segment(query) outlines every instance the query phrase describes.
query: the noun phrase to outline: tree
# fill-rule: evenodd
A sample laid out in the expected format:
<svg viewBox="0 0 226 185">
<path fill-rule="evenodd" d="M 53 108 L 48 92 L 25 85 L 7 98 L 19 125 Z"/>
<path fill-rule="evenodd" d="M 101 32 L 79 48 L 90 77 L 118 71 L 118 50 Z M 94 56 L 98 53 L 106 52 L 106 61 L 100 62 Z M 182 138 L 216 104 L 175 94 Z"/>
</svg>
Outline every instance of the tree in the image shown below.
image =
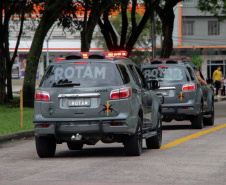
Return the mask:
<svg viewBox="0 0 226 185">
<path fill-rule="evenodd" d="M 131 9 L 128 8 L 130 4 L 129 5 L 129 0 L 121 0 L 119 6 L 117 10 L 120 10 L 121 18 L 121 30 L 120 34 L 117 33 L 115 27 L 111 23 L 109 19 L 110 14 L 111 15 L 113 7 L 110 8 L 105 11 L 103 15 L 100 19 L 98 23 L 101 29 L 101 33 L 103 34 L 107 46 L 110 51 L 122 50 L 126 50 L 128 53 L 128 55 L 130 55 L 132 50 L 140 35 L 144 29 L 146 24 L 155 8 L 160 1 L 161 0 L 154 0 L 153 2 L 146 0 L 144 2 L 144 12 L 142 18 L 138 22 L 136 13 L 137 7 L 137 0 L 132 0 L 131 3 Z M 131 15 L 131 27 L 129 27 L 129 22 L 130 22 L 128 17 L 127 15 L 129 11 Z M 119 37 L 117 36 L 120 35 Z"/>
<path fill-rule="evenodd" d="M 202 66 L 203 60 L 200 56 L 194 55 L 192 56 L 191 57 L 191 62 L 193 63 L 199 68 Z"/>
<path fill-rule="evenodd" d="M 25 13 L 27 13 L 31 11 L 33 6 L 31 1 L 27 2 L 27 0 L 23 0 L 19 1 L 15 0 L 7 1 L 9 0 L 2 0 L 0 3 L 0 9 L 2 13 L 0 17 L 0 104 L 8 102 L 7 101 L 7 99 L 11 99 L 13 98 L 12 93 L 12 85 L 11 80 L 12 66 L 17 55 L 17 51 L 19 46 L 20 40 L 23 30 L 24 21 L 25 17 Z M 9 29 L 9 24 L 12 19 L 15 15 L 19 15 L 20 19 L 20 27 L 16 45 L 14 52 L 12 57 L 10 57 L 9 44 L 9 35 L 10 33 Z M 6 94 L 6 78 L 7 80 L 7 97 Z"/>
<path fill-rule="evenodd" d="M 60 17 L 59 22 L 60 20 L 60 25 L 63 26 L 63 29 L 67 28 L 72 33 L 79 30 L 81 35 L 81 51 L 87 52 L 89 51 L 94 31 L 99 19 L 105 10 L 106 12 L 106 10 L 110 8 L 108 7 L 117 6 L 117 3 L 121 0 L 86 0 L 80 1 L 82 0 L 76 0 L 75 2 L 77 6 L 76 7 L 75 12 L 78 14 L 83 15 L 83 18 L 78 19 L 76 14 L 75 14 L 71 11 L 67 11 L 63 14 Z"/>
<path fill-rule="evenodd" d="M 23 89 L 24 106 L 31 107 L 33 107 L 34 103 L 35 86 L 37 69 L 39 61 L 40 56 L 42 51 L 43 43 L 46 35 L 52 26 L 56 21 L 65 8 L 69 6 L 73 6 L 72 4 L 72 0 L 63 0 L 65 1 L 59 0 L 45 0 L 45 3 L 42 3 L 43 7 L 42 12 L 42 16 L 40 20 L 39 24 L 35 32 L 35 33 L 29 53 L 28 52 L 27 62 L 24 80 Z"/>
<path fill-rule="evenodd" d="M 162 26 L 162 33 L 164 38 L 162 47 L 160 55 L 160 58 L 169 58 L 171 54 L 173 47 L 173 41 L 172 37 L 174 25 L 174 19 L 175 17 L 173 8 L 180 2 L 183 0 L 165 0 L 163 1 L 157 5 L 156 11 L 161 20 Z"/>
<path fill-rule="evenodd" d="M 144 48 L 144 51 L 132 51 L 130 57 L 134 63 L 135 62 L 139 66 L 141 62 L 145 60 L 149 60 L 151 56 L 150 55 L 150 51 L 149 53 L 148 48 L 150 48 L 152 43 L 151 42 L 151 20 L 149 19 L 147 23 L 137 40 L 134 46 L 136 48 Z M 110 19 L 110 21 L 115 31 L 118 38 L 120 38 L 120 34 L 122 27 L 122 14 L 120 13 L 118 13 L 115 18 Z M 101 38 L 97 41 L 97 46 L 99 47 L 103 47 L 105 51 L 106 49 L 107 51 L 107 46 L 105 40 Z M 156 33 L 159 34 L 161 33 L 161 27 L 160 22 L 157 18 L 156 20 L 156 25 L 157 23 L 156 29 Z M 131 22 L 128 22 L 128 27 L 127 36 L 125 37 L 129 38 L 129 35 L 132 31 L 132 26 Z M 136 14 L 136 18 L 137 22 L 140 22 L 143 16 L 140 11 Z M 127 12 L 127 16 L 128 20 L 131 20 L 131 13 Z M 96 33 L 96 37 L 98 34 L 100 33 Z"/>
<path fill-rule="evenodd" d="M 217 0 L 199 0 L 198 3 L 198 4 L 197 8 L 203 12 L 209 12 L 214 15 L 214 16 L 219 18 L 220 20 L 224 20 L 226 19 L 225 14 L 226 16 L 226 1 L 220 0 L 221 1 Z"/>
<path fill-rule="evenodd" d="M 84 4 L 83 2 L 84 12 L 84 16 L 81 34 L 81 51 L 85 51 L 88 52 L 90 48 L 90 45 L 92 40 L 94 29 L 96 26 L 100 17 L 101 17 L 102 13 L 104 12 L 116 3 L 117 3 L 117 1 L 111 0 L 103 0 L 105 1 L 97 0 L 89 1 L 91 0 L 85 0 Z M 90 9 L 89 20 L 87 17 L 89 9 Z"/>
</svg>

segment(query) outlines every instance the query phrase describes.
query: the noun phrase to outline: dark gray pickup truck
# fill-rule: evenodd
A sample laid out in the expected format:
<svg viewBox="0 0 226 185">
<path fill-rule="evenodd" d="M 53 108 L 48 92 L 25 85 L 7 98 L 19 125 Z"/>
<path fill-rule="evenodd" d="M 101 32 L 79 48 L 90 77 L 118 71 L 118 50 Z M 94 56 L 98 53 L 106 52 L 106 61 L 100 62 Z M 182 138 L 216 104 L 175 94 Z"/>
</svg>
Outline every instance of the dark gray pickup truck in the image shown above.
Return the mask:
<svg viewBox="0 0 226 185">
<path fill-rule="evenodd" d="M 139 156 L 142 150 L 142 139 L 146 139 L 147 148 L 160 148 L 162 139 L 161 107 L 161 103 L 158 97 L 149 89 L 145 79 L 139 69 L 130 59 L 123 57 L 123 52 L 111 53 L 101 52 L 103 53 L 89 53 L 84 55 L 81 53 L 75 53 L 70 55 L 63 60 L 52 63 L 48 68 L 35 95 L 34 120 L 36 147 L 39 157 L 51 157 L 55 155 L 56 145 L 66 142 L 70 150 L 81 150 L 84 144 L 90 145 L 94 145 L 100 140 L 104 143 L 108 143 L 119 142 L 123 143 L 127 155 Z M 113 56 L 117 55 L 117 57 L 110 57 Z"/>
</svg>

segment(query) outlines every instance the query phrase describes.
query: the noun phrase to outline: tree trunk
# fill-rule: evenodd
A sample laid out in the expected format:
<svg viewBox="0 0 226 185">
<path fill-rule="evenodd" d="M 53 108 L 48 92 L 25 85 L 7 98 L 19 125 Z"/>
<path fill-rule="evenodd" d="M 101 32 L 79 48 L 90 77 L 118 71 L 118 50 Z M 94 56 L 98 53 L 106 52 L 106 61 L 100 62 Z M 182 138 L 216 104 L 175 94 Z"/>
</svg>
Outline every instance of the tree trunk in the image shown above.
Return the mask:
<svg viewBox="0 0 226 185">
<path fill-rule="evenodd" d="M 24 80 L 23 88 L 23 92 L 24 106 L 27 107 L 33 107 L 34 105 L 34 97 L 35 91 L 36 77 L 37 69 L 39 61 L 40 56 L 42 52 L 43 44 L 45 37 L 49 30 L 57 19 L 62 11 L 70 2 L 70 0 L 66 0 L 62 1 L 61 0 L 57 0 L 53 2 L 52 0 L 46 0 L 45 3 L 45 9 L 43 13 L 43 15 L 37 28 L 35 33 L 29 53 L 27 58 L 27 62 Z"/>
<path fill-rule="evenodd" d="M 12 67 L 14 62 L 17 55 L 17 52 L 19 47 L 20 41 L 23 31 L 24 22 L 25 16 L 24 18 L 25 14 L 25 11 L 27 0 L 23 0 L 20 22 L 20 26 L 19 33 L 17 37 L 17 41 L 16 46 L 12 57 L 10 60 L 9 43 L 7 40 L 7 47 L 6 47 L 8 51 L 7 54 L 8 54 L 7 69 L 7 95 L 8 99 L 13 99 L 12 84 Z"/>
<path fill-rule="evenodd" d="M 12 100 L 13 99 L 12 88 L 12 66 L 11 62 L 8 62 L 7 60 L 7 69 L 6 73 L 7 83 L 7 96 L 8 100 Z"/>
<path fill-rule="evenodd" d="M 3 54 L 3 52 L 1 48 L 0 51 L 0 104 L 5 104 L 7 100 L 6 93 L 6 86 L 5 81 L 6 83 L 6 77 L 5 73 L 6 69 L 6 60 Z"/>
<path fill-rule="evenodd" d="M 93 0 L 92 7 L 91 5 L 91 10 L 89 16 L 89 18 L 86 25 L 85 30 L 83 27 L 83 31 L 81 33 L 81 51 L 87 52 L 89 51 L 92 39 L 94 30 L 99 20 L 99 19 L 104 11 L 113 5 L 113 4 L 117 2 L 114 0 L 103 1 L 97 0 Z M 86 21 L 85 19 L 84 21 Z"/>
<path fill-rule="evenodd" d="M 5 73 L 6 69 L 6 59 L 4 53 L 4 36 L 5 38 L 4 31 L 4 27 L 3 23 L 4 23 L 3 13 L 1 13 L 0 16 L 0 104 L 2 104 L 6 103 L 6 88 L 5 90 L 6 84 L 6 77 Z M 0 1 L 0 11 L 3 12 L 3 11 L 4 5 L 3 7 L 4 2 L 2 1 Z"/>
<path fill-rule="evenodd" d="M 172 39 L 174 23 L 174 15 L 173 8 L 170 10 L 169 10 L 162 15 L 160 17 L 162 24 L 162 30 L 163 36 L 164 38 L 162 47 L 161 51 L 160 58 L 169 58 L 173 49 L 173 39 Z"/>
<path fill-rule="evenodd" d="M 156 12 L 157 12 L 161 20 L 162 26 L 162 34 L 164 38 L 161 51 L 160 58 L 169 58 L 173 49 L 173 39 L 172 39 L 174 24 L 174 19 L 175 17 L 173 8 L 180 2 L 183 0 L 165 0 L 165 4 L 163 9 L 159 6 L 157 6 Z"/>
<path fill-rule="evenodd" d="M 88 42 L 87 39 L 86 35 L 87 31 L 87 20 L 88 12 L 89 4 L 88 6 L 89 1 L 87 0 L 85 0 L 85 10 L 84 17 L 83 26 L 83 30 L 81 32 L 81 51 L 84 52 L 88 52 L 90 47 Z"/>
<path fill-rule="evenodd" d="M 52 24 L 47 20 L 41 19 L 40 23 L 35 33 L 34 39 L 33 39 L 29 54 L 28 53 L 26 68 L 24 79 L 23 90 L 24 107 L 33 107 L 35 90 L 36 77 L 37 69 L 39 61 L 40 56 L 42 51 L 43 43 L 46 35 L 53 23 Z"/>
</svg>

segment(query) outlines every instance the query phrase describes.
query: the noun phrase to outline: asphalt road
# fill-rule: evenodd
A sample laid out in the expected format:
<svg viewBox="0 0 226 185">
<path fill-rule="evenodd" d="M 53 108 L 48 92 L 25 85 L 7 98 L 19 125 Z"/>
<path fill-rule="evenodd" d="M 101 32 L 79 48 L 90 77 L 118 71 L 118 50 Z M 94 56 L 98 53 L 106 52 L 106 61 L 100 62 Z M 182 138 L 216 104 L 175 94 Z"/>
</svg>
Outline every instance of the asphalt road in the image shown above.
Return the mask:
<svg viewBox="0 0 226 185">
<path fill-rule="evenodd" d="M 168 184 L 226 184 L 226 108 L 226 101 L 215 102 L 215 126 L 205 126 L 203 130 L 196 130 L 192 129 L 189 122 L 173 122 L 169 124 L 163 122 L 164 126 L 163 135 L 163 146 L 161 150 L 150 150 L 146 149 L 145 142 L 142 155 L 138 157 L 129 157 L 125 156 L 122 144 L 105 144 L 99 143 L 94 146 L 85 146 L 82 151 L 69 151 L 65 143 L 57 146 L 56 156 L 52 158 L 41 159 L 37 156 L 33 137 L 22 140 L 18 140 L 6 142 L 0 144 L 0 185 L 16 185 L 20 184 L 27 185 L 75 185 L 79 184 L 86 185 L 98 185 L 96 184 L 106 185 L 121 184 L 125 185 Z"/>
</svg>

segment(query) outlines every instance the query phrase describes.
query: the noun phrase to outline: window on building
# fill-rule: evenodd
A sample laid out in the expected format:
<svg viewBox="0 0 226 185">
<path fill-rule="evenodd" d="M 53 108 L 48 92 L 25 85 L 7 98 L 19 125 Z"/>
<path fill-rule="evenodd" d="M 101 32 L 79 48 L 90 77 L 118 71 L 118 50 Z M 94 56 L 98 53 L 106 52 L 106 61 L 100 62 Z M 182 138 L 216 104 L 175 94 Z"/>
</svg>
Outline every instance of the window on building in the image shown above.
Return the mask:
<svg viewBox="0 0 226 185">
<path fill-rule="evenodd" d="M 220 51 L 217 50 L 213 51 L 207 51 L 207 55 L 226 55 L 226 51 Z"/>
<path fill-rule="evenodd" d="M 208 35 L 220 35 L 220 25 L 219 21 L 208 21 Z"/>
<path fill-rule="evenodd" d="M 186 36 L 194 35 L 194 21 L 183 21 L 182 33 L 185 37 Z"/>
<path fill-rule="evenodd" d="M 199 50 L 189 50 L 185 51 L 187 50 L 182 50 L 181 52 L 180 50 L 180 55 L 183 56 L 187 56 L 198 55 L 202 55 L 202 52 Z"/>
<path fill-rule="evenodd" d="M 186 5 L 188 4 L 189 5 L 194 4 L 194 0 L 185 0 L 181 2 Z"/>
</svg>

